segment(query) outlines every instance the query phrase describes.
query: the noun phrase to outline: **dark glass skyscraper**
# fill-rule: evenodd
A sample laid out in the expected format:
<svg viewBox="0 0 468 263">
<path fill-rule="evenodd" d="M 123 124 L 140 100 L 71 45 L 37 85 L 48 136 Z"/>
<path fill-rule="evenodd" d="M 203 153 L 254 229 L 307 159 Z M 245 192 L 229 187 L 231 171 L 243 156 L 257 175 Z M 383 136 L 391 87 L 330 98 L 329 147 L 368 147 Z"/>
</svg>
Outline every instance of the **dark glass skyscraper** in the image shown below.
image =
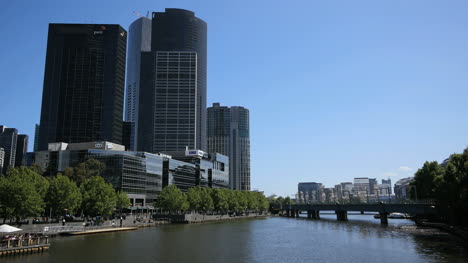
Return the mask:
<svg viewBox="0 0 468 263">
<path fill-rule="evenodd" d="M 141 17 L 132 23 L 129 28 L 128 40 L 127 73 L 127 79 L 126 102 L 125 119 L 127 122 L 131 122 L 130 150 L 135 150 L 136 148 L 138 121 L 139 96 L 140 86 L 140 76 L 141 56 L 141 52 L 147 52 L 151 51 L 151 19 L 146 17 Z"/>
<path fill-rule="evenodd" d="M 207 109 L 208 117 L 208 152 L 217 152 L 229 156 L 230 170 L 230 188 L 240 190 L 250 190 L 251 186 L 250 169 L 250 150 L 249 115 L 249 110 L 243 107 L 234 106 L 230 107 L 222 106 L 218 103 L 214 103 L 213 106 Z"/>
<path fill-rule="evenodd" d="M 50 24 L 49 29 L 40 125 L 38 150 L 46 150 L 49 142 L 60 142 L 73 143 L 103 140 L 120 143 L 122 139 L 122 122 L 124 95 L 126 45 L 126 31 L 118 25 L 97 24 Z"/>
<path fill-rule="evenodd" d="M 154 12 L 152 19 L 152 27 L 151 52 L 142 52 L 141 65 L 138 124 L 138 150 L 151 152 L 172 151 L 183 151 L 187 146 L 191 149 L 197 149 L 206 150 L 206 92 L 207 26 L 204 21 L 196 17 L 193 12 L 180 9 L 166 9 L 165 12 Z"/>
<path fill-rule="evenodd" d="M 0 148 L 3 148 L 4 156 L 2 171 L 0 171 L 0 173 L 6 174 L 8 167 L 15 167 L 15 163 L 16 151 L 17 144 L 18 130 L 14 128 L 9 128 L 5 126 L 1 125 L 0 126 Z"/>
<path fill-rule="evenodd" d="M 29 136 L 28 135 L 20 134 L 17 137 L 17 141 L 15 159 L 15 167 L 23 166 L 23 161 L 25 157 L 25 155 L 28 149 L 28 140 Z"/>
</svg>

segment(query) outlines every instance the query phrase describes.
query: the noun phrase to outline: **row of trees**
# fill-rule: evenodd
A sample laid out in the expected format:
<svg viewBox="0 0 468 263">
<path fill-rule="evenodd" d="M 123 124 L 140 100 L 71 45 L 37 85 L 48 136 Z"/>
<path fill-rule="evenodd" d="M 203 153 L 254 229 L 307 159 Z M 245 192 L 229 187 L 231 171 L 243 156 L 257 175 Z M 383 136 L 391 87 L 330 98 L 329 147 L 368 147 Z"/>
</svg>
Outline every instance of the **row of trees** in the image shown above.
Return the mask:
<svg viewBox="0 0 468 263">
<path fill-rule="evenodd" d="M 120 209 L 129 206 L 130 202 L 126 194 L 122 192 L 117 192 L 113 189 L 112 185 L 108 183 L 98 174 L 93 174 L 85 173 L 86 176 L 80 177 L 79 181 L 74 181 L 72 177 L 63 175 L 59 173 L 57 176 L 45 177 L 37 173 L 36 168 L 18 167 L 8 171 L 7 176 L 0 176 L 0 216 L 5 219 L 14 219 L 18 221 L 23 218 L 31 217 L 35 217 L 43 215 L 57 217 L 63 216 L 67 214 L 73 215 L 80 212 L 87 216 L 108 216 L 112 214 L 115 208 Z"/>
<path fill-rule="evenodd" d="M 158 206 L 167 211 L 172 213 L 176 212 L 193 211 L 202 213 L 211 212 L 216 212 L 222 214 L 231 213 L 258 212 L 266 212 L 269 208 L 269 203 L 265 196 L 259 192 L 242 191 L 225 189 L 214 189 L 198 186 L 189 189 L 187 193 L 183 193 L 180 189 L 173 185 L 171 185 L 164 188 L 159 197 L 157 203 Z"/>
<path fill-rule="evenodd" d="M 415 180 L 414 180 L 411 194 L 412 198 L 425 199 L 435 199 L 440 217 L 451 223 L 463 225 L 468 225 L 468 148 L 466 148 L 462 154 L 455 154 L 451 155 L 448 162 L 443 165 L 439 165 L 436 161 L 424 163 L 423 167 L 418 170 L 415 174 Z"/>
</svg>

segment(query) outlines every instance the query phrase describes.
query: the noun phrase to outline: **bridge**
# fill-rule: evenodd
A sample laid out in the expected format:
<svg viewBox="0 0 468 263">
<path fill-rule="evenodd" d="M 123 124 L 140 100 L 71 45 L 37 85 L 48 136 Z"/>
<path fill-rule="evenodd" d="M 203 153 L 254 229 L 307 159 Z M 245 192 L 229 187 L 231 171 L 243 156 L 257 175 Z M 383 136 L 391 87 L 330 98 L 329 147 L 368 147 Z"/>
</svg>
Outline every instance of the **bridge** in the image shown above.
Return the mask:
<svg viewBox="0 0 468 263">
<path fill-rule="evenodd" d="M 409 214 L 417 216 L 430 216 L 435 214 L 436 210 L 433 204 L 422 203 L 404 204 L 375 203 L 367 204 L 369 203 L 357 204 L 341 204 L 337 203 L 333 204 L 293 204 L 288 206 L 284 206 L 280 209 L 284 211 L 288 217 L 299 217 L 299 213 L 303 211 L 307 211 L 307 218 L 320 219 L 320 211 L 334 211 L 337 216 L 337 220 L 342 221 L 348 221 L 347 212 L 351 211 L 362 212 L 378 212 L 380 215 L 381 224 L 388 224 L 388 214 L 396 212 L 401 213 Z"/>
</svg>

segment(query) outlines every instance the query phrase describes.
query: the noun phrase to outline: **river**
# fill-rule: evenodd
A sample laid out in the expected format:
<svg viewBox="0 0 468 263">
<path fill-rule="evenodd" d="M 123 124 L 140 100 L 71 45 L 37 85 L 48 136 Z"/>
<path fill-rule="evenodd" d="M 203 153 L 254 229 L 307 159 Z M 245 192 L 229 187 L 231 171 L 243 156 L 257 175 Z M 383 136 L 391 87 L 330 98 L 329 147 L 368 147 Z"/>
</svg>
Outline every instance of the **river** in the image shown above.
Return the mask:
<svg viewBox="0 0 468 263">
<path fill-rule="evenodd" d="M 184 225 L 175 224 L 141 229 L 137 231 L 66 237 L 52 238 L 50 250 L 41 254 L 21 255 L 4 258 L 0 258 L 0 262 L 53 263 L 64 263 L 83 262 L 87 263 L 122 262 L 138 263 L 143 262 L 313 262 L 346 262 L 350 263 L 371 262 L 388 262 L 392 263 L 411 262 L 468 262 L 468 252 L 459 240 L 448 234 L 436 230 L 426 229 L 422 230 L 414 227 L 414 223 L 408 220 L 390 220 L 389 226 L 381 226 L 378 220 L 369 215 L 349 215 L 349 222 L 338 222 L 332 214 L 322 214 L 320 220 L 297 219 L 274 217 L 263 219 L 249 219 L 226 222 Z"/>
</svg>

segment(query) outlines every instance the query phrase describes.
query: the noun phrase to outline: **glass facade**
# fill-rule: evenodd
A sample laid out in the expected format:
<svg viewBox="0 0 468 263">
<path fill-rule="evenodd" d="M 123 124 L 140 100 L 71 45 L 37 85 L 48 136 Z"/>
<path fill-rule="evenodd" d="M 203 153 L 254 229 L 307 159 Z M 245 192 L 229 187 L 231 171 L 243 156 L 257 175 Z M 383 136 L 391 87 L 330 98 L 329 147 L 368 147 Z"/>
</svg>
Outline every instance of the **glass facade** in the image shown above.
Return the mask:
<svg viewBox="0 0 468 263">
<path fill-rule="evenodd" d="M 88 158 L 92 158 L 101 161 L 106 165 L 106 169 L 102 175 L 108 182 L 112 183 L 113 187 L 127 193 L 131 199 L 144 199 L 144 204 L 153 202 L 162 190 L 163 162 L 163 158 L 157 155 L 141 152 L 128 152 L 116 151 L 94 150 L 88 150 Z"/>
<path fill-rule="evenodd" d="M 197 170 L 195 165 L 181 161 L 172 159 L 168 159 L 165 165 L 166 171 L 165 169 L 164 176 L 166 177 L 164 186 L 171 185 L 176 185 L 182 192 L 187 192 L 189 188 L 197 185 Z"/>
<path fill-rule="evenodd" d="M 39 136 L 38 150 L 47 150 L 48 143 L 59 142 L 74 143 L 104 140 L 120 144 L 122 139 L 122 122 L 125 82 L 125 66 L 127 35 L 126 31 L 118 25 L 102 24 L 49 24 L 42 102 Z"/>
<path fill-rule="evenodd" d="M 243 107 L 236 106 L 230 107 L 222 106 L 218 103 L 214 103 L 213 106 L 207 109 L 208 119 L 208 151 L 220 153 L 229 156 L 230 170 L 230 188 L 240 190 L 250 190 L 251 181 L 250 180 L 250 147 L 249 124 L 249 110 Z"/>
</svg>

